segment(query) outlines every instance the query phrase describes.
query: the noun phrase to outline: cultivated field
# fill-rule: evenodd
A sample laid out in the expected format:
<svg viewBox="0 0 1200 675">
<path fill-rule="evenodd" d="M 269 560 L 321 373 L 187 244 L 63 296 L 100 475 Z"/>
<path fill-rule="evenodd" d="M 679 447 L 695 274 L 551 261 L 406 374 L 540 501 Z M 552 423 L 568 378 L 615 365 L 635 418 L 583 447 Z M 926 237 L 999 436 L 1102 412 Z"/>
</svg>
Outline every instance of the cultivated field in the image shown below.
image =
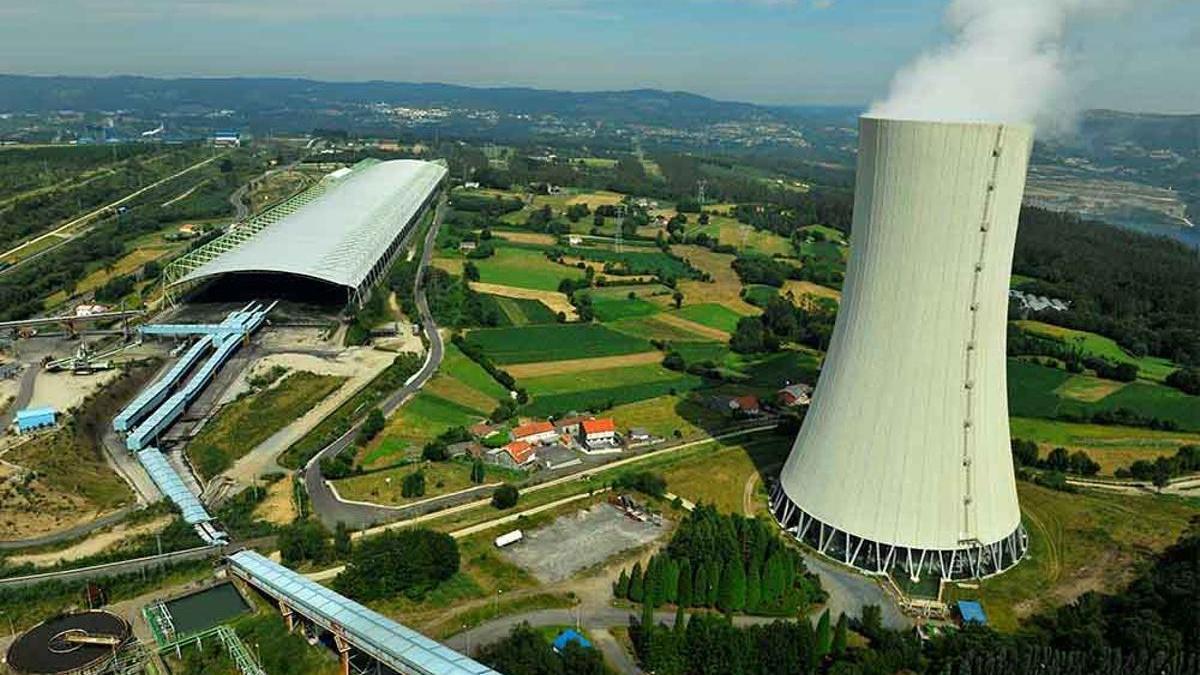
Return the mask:
<svg viewBox="0 0 1200 675">
<path fill-rule="evenodd" d="M 598 357 L 645 352 L 652 350 L 648 342 L 619 333 L 597 324 L 563 324 L 559 325 L 536 325 L 517 328 L 505 328 L 473 330 L 467 334 L 467 340 L 480 348 L 498 364 L 511 364 Z"/>
<path fill-rule="evenodd" d="M 493 256 L 475 262 L 480 272 L 480 281 L 486 284 L 545 291 L 557 291 L 560 282 L 564 279 L 578 279 L 583 277 L 583 271 L 578 269 L 558 264 L 549 260 L 540 251 L 498 245 Z"/>
<path fill-rule="evenodd" d="M 569 320 L 577 319 L 576 309 L 569 301 L 565 295 L 555 290 L 541 290 L 512 286 L 479 282 L 470 282 L 470 287 L 477 292 L 509 298 L 538 301 L 544 305 L 555 314 L 562 312 L 566 314 Z"/>
<path fill-rule="evenodd" d="M 684 304 L 719 303 L 741 315 L 754 315 L 760 313 L 759 309 L 745 302 L 740 296 L 742 285 L 740 280 L 732 268 L 733 255 L 715 253 L 704 247 L 696 245 L 672 245 L 672 251 L 684 258 L 694 267 L 710 275 L 712 282 L 703 282 L 695 280 L 680 280 L 679 288 L 685 296 Z"/>
<path fill-rule="evenodd" d="M 1126 468 L 1138 459 L 1154 461 L 1157 457 L 1174 455 L 1179 447 L 1185 445 L 1200 445 L 1200 434 L 1151 430 L 1143 428 L 1073 423 L 1030 418 L 1014 417 L 1010 419 L 1011 437 L 1038 442 L 1043 455 L 1056 447 L 1064 447 L 1071 451 L 1083 450 L 1095 461 L 1101 465 L 1101 474 L 1111 475 L 1119 468 Z"/>
<path fill-rule="evenodd" d="M 1139 367 L 1139 377 L 1156 382 L 1161 382 L 1178 367 L 1167 359 L 1152 357 L 1135 357 L 1127 353 L 1112 339 L 1093 333 L 1055 326 L 1044 322 L 1024 320 L 1013 322 L 1025 331 L 1038 335 L 1053 338 L 1069 345 L 1077 347 L 1086 354 L 1104 358 L 1117 363 L 1131 363 Z"/>
<path fill-rule="evenodd" d="M 658 351 L 650 351 L 641 353 L 618 356 L 518 364 L 507 367 L 507 372 L 520 380 L 550 376 L 576 374 L 620 368 L 662 363 L 663 355 Z"/>
</svg>

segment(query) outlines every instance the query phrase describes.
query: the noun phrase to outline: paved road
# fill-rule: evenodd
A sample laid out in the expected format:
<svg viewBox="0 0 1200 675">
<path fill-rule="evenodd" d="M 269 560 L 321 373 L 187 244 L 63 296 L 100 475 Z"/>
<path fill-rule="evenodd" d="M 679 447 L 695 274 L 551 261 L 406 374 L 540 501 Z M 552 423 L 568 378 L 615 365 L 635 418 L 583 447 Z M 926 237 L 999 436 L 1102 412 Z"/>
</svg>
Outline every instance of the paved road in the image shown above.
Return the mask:
<svg viewBox="0 0 1200 675">
<path fill-rule="evenodd" d="M 346 503 L 338 500 L 321 475 L 320 461 L 338 456 L 351 445 L 361 423 L 361 418 L 344 434 L 308 461 L 303 470 L 305 486 L 314 512 L 327 527 L 334 528 L 339 521 L 354 529 L 360 529 L 379 523 L 403 517 L 404 512 L 372 506 Z M 438 370 L 444 354 L 444 344 L 429 309 L 423 285 L 424 270 L 429 265 L 436 247 L 436 238 L 444 213 L 444 202 L 438 206 L 434 220 L 426 236 L 415 286 L 415 298 L 423 330 L 429 341 L 429 350 L 424 365 L 406 384 L 384 400 L 380 407 L 385 417 L 389 417 L 424 385 Z"/>
<path fill-rule="evenodd" d="M 134 510 L 134 507 L 124 507 L 95 519 L 70 528 L 45 535 L 28 539 L 0 541 L 0 549 L 9 551 L 42 546 L 79 538 L 91 531 L 117 523 Z"/>
</svg>

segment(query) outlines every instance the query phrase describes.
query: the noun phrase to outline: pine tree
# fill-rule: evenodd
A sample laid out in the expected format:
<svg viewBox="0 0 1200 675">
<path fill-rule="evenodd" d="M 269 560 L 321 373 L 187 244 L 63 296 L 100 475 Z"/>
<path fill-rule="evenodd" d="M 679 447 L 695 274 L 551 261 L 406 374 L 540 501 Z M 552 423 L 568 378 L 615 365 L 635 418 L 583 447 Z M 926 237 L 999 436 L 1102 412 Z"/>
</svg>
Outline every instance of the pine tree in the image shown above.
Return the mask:
<svg viewBox="0 0 1200 675">
<path fill-rule="evenodd" d="M 740 566 L 732 560 L 726 562 L 722 570 L 716 605 L 722 612 L 729 613 L 735 611 L 734 607 L 735 601 L 735 591 L 734 586 L 736 582 L 734 569 Z"/>
<path fill-rule="evenodd" d="M 685 629 L 686 617 L 683 606 L 678 604 L 676 611 L 673 629 L 676 635 L 682 635 Z"/>
<path fill-rule="evenodd" d="M 643 574 L 641 569 L 640 562 L 634 564 L 630 575 L 629 600 L 636 602 L 642 602 L 644 599 L 644 581 Z"/>
<path fill-rule="evenodd" d="M 830 622 L 830 614 L 827 608 L 820 616 L 816 632 L 816 655 L 821 658 L 829 654 L 832 648 L 832 634 Z"/>
<path fill-rule="evenodd" d="M 831 649 L 833 656 L 840 656 L 844 654 L 847 648 L 848 628 L 848 620 L 845 612 L 841 613 L 834 629 Z"/>
<path fill-rule="evenodd" d="M 648 602 L 642 605 L 642 617 L 641 621 L 643 628 L 648 633 L 652 632 L 654 623 L 653 620 L 654 607 Z"/>
<path fill-rule="evenodd" d="M 629 574 L 623 569 L 622 569 L 619 577 L 614 586 L 614 596 L 619 599 L 627 599 L 629 595 L 630 583 Z"/>
<path fill-rule="evenodd" d="M 654 556 L 650 561 L 645 572 L 645 576 L 643 584 L 643 602 L 653 608 L 661 605 L 661 597 L 663 585 L 662 580 L 662 564 L 660 556 Z"/>
<path fill-rule="evenodd" d="M 755 611 L 759 606 L 761 599 L 762 584 L 759 572 L 757 567 L 751 567 L 746 583 L 746 593 L 745 610 L 749 612 Z"/>
<path fill-rule="evenodd" d="M 693 605 L 693 572 L 690 560 L 685 558 L 681 563 L 679 567 L 679 575 L 678 589 L 676 601 L 680 606 L 689 607 Z"/>
<path fill-rule="evenodd" d="M 692 591 L 692 596 L 689 606 L 702 606 L 707 604 L 708 575 L 709 567 L 709 563 L 700 563 L 697 569 Z"/>
</svg>

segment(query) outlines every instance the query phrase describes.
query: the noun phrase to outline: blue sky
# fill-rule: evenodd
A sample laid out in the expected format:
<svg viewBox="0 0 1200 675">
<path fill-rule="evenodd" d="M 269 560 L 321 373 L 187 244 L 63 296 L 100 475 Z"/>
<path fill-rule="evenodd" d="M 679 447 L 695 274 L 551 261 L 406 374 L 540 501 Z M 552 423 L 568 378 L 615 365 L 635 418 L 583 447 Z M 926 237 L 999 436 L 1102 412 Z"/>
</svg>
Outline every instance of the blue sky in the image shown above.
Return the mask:
<svg viewBox="0 0 1200 675">
<path fill-rule="evenodd" d="M 652 87 L 691 91 L 726 99 L 795 104 L 865 104 L 884 94 L 893 72 L 923 50 L 946 39 L 942 19 L 946 0 L 39 0 L 0 5 L 0 71 L 35 74 L 186 76 L 269 75 L 338 80 L 438 81 L 485 86 L 514 85 L 583 90 Z M 1082 106 L 1166 112 L 1200 112 L 1200 1 L 1140 0 L 1134 12 L 1073 27 L 1067 42 Z"/>
</svg>

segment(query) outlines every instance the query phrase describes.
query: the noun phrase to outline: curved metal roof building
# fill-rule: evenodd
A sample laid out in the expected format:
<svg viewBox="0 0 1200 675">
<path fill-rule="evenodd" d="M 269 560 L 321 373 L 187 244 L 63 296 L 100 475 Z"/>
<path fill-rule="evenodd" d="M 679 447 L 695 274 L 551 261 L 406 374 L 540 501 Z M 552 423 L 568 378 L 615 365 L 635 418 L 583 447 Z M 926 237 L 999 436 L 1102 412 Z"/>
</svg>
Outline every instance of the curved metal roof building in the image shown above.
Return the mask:
<svg viewBox="0 0 1200 675">
<path fill-rule="evenodd" d="M 393 259 L 405 235 L 431 201 L 448 170 L 441 164 L 416 160 L 362 161 L 351 169 L 336 170 L 306 192 L 246 222 L 233 225 L 226 234 L 182 259 L 168 273 L 168 285 L 185 284 L 229 274 L 275 273 L 300 276 L 347 288 L 352 299 L 361 301 Z"/>
<path fill-rule="evenodd" d="M 946 123 L 862 118 L 850 260 L 842 303 L 812 403 L 772 498 L 772 510 L 786 530 L 838 561 L 878 574 L 900 569 L 915 578 L 931 572 L 948 579 L 987 576 L 1004 570 L 1022 558 L 1028 543 L 1021 525 L 1010 447 L 1006 382 L 1007 291 L 1032 135 L 1030 127 L 994 124 Z"/>
</svg>

